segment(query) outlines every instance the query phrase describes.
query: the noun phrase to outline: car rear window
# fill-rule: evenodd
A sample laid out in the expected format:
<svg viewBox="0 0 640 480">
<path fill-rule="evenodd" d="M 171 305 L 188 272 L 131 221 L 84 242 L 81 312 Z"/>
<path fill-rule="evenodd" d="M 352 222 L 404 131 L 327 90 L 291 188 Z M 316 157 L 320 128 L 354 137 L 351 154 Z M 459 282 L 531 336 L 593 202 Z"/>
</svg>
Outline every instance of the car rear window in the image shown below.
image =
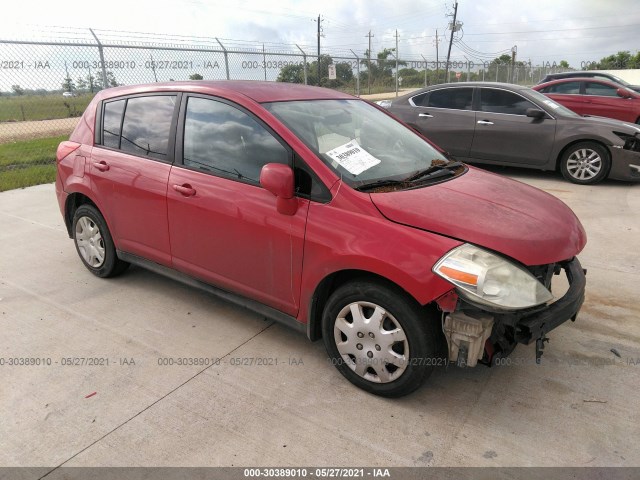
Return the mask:
<svg viewBox="0 0 640 480">
<path fill-rule="evenodd" d="M 167 160 L 170 131 L 176 104 L 177 95 L 151 95 L 153 96 L 135 97 L 108 102 L 104 103 L 102 122 L 102 146 L 118 149 L 131 154 L 163 160 Z"/>
</svg>

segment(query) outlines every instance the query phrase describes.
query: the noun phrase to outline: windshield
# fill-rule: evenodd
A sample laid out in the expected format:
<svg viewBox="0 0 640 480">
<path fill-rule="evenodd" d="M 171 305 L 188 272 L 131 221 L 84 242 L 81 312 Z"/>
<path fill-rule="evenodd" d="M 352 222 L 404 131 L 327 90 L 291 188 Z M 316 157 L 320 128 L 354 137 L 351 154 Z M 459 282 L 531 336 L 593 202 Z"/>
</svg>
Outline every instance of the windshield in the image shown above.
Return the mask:
<svg viewBox="0 0 640 480">
<path fill-rule="evenodd" d="M 614 79 L 614 81 L 624 86 L 630 86 L 630 84 L 624 80 L 620 78 L 613 75 L 610 76 Z"/>
<path fill-rule="evenodd" d="M 556 102 L 550 98 L 543 94 L 535 90 L 529 90 L 528 92 L 531 97 L 540 104 L 544 105 L 546 110 L 554 115 L 558 116 L 569 117 L 581 117 L 571 110 Z"/>
<path fill-rule="evenodd" d="M 276 102 L 263 105 L 281 121 L 348 184 L 355 188 L 390 181 L 403 181 L 417 175 L 424 182 L 433 176 L 419 174 L 430 168 L 450 164 L 449 160 L 418 135 L 373 106 L 362 100 L 311 100 L 307 101 Z M 451 177 L 457 175 L 465 169 L 457 168 Z M 441 181 L 444 175 L 438 174 L 437 178 Z"/>
</svg>

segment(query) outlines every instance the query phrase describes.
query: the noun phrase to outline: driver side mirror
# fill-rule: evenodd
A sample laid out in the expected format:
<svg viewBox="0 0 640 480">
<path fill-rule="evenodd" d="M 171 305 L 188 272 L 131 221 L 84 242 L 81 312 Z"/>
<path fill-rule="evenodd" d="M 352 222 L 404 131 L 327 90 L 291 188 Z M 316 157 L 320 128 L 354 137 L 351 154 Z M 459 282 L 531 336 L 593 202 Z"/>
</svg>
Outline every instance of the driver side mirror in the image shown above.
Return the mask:
<svg viewBox="0 0 640 480">
<path fill-rule="evenodd" d="M 533 108 L 528 108 L 526 111 L 526 116 L 529 117 L 536 119 L 542 119 L 546 117 L 546 113 L 542 110 Z"/>
<path fill-rule="evenodd" d="M 622 88 L 618 88 L 616 91 L 616 92 L 618 96 L 626 99 L 627 98 L 632 98 L 632 95 L 626 90 Z"/>
<path fill-rule="evenodd" d="M 295 182 L 293 169 L 287 165 L 275 163 L 270 163 L 263 166 L 260 175 L 260 183 L 263 188 L 273 194 L 277 199 L 277 209 L 279 213 L 286 215 L 293 215 L 297 212 L 298 202 L 294 194 Z"/>
</svg>

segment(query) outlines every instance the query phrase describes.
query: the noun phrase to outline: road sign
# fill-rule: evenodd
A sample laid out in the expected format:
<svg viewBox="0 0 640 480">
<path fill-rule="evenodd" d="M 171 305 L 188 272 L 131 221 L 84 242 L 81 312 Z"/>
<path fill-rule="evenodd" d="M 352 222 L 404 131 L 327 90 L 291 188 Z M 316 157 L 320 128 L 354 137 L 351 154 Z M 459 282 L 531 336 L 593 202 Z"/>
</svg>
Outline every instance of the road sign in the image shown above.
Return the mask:
<svg viewBox="0 0 640 480">
<path fill-rule="evenodd" d="M 328 66 L 328 71 L 329 79 L 334 80 L 337 78 L 336 72 L 336 68 L 335 64 L 331 64 L 329 65 Z"/>
</svg>

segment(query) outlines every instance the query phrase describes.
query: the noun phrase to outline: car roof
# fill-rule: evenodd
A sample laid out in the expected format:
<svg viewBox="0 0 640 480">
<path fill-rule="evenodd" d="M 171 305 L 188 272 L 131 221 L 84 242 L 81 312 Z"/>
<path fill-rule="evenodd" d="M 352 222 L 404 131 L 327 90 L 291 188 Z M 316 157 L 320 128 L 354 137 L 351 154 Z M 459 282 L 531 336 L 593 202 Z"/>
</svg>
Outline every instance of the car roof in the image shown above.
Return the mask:
<svg viewBox="0 0 640 480">
<path fill-rule="evenodd" d="M 536 85 L 534 89 L 542 88 L 548 85 L 552 85 L 564 83 L 584 81 L 587 81 L 591 83 L 600 83 L 622 87 L 627 88 L 623 86 L 612 80 L 602 78 L 584 77 L 572 77 L 568 78 L 564 78 L 551 80 L 540 84 Z"/>
<path fill-rule="evenodd" d="M 530 88 L 528 87 L 509 83 L 495 82 L 472 81 L 470 82 L 455 82 L 433 85 L 424 88 L 419 91 L 423 91 L 432 90 L 436 88 L 449 87 L 492 87 L 503 88 L 513 90 L 525 90 Z M 417 92 L 412 92 L 412 94 L 416 94 Z"/>
<path fill-rule="evenodd" d="M 249 98 L 258 103 L 300 100 L 333 99 L 354 99 L 355 97 L 338 91 L 319 87 L 279 82 L 227 80 L 209 81 L 201 80 L 193 81 L 179 81 L 115 87 L 100 91 L 98 95 L 100 100 L 121 96 L 136 94 L 170 92 L 187 92 L 217 95 L 225 97 L 239 94 Z"/>
</svg>

